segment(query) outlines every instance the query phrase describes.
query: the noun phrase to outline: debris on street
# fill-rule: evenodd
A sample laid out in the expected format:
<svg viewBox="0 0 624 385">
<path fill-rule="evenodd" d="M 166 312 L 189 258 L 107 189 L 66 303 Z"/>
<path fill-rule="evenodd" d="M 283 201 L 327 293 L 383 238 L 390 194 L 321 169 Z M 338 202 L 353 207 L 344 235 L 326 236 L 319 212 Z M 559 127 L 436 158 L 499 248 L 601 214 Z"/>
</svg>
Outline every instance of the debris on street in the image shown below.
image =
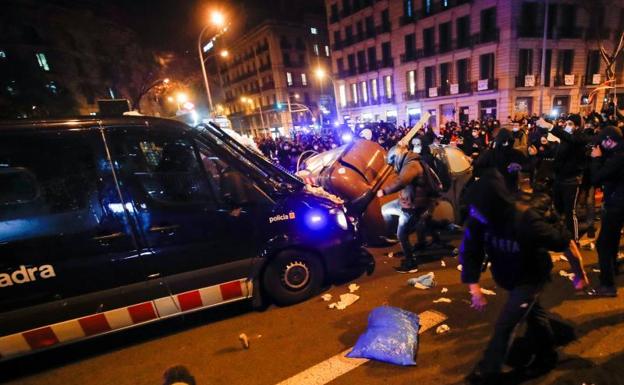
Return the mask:
<svg viewBox="0 0 624 385">
<path fill-rule="evenodd" d="M 348 288 L 350 293 L 354 293 L 355 291 L 359 290 L 360 286 L 354 283 L 353 283 L 348 286 Z"/>
<path fill-rule="evenodd" d="M 416 288 L 423 290 L 429 289 L 435 286 L 435 275 L 432 271 L 427 274 L 425 274 L 418 277 L 408 279 L 407 284 Z"/>
<path fill-rule="evenodd" d="M 445 297 L 441 297 L 433 301 L 433 303 L 450 303 L 453 301 L 450 299 Z"/>
<path fill-rule="evenodd" d="M 241 344 L 244 349 L 249 349 L 250 345 L 248 336 L 244 333 L 241 333 L 239 336 L 239 340 Z"/>
<path fill-rule="evenodd" d="M 495 296 L 496 294 L 497 293 L 493 291 L 488 289 L 482 288 L 481 289 L 481 293 L 485 295 Z"/>
<path fill-rule="evenodd" d="M 450 331 L 450 327 L 446 324 L 442 324 L 436 328 L 436 334 L 442 334 L 446 333 Z"/>
<path fill-rule="evenodd" d="M 560 276 L 567 278 L 570 280 L 573 280 L 575 275 L 573 274 L 575 273 L 569 273 L 564 270 L 560 270 L 559 273 Z"/>
<path fill-rule="evenodd" d="M 462 271 L 462 266 L 460 263 L 457 267 L 458 272 L 459 271 Z"/>
<path fill-rule="evenodd" d="M 441 293 L 443 294 L 448 292 L 448 288 L 444 287 L 441 289 Z"/>
<path fill-rule="evenodd" d="M 446 264 L 444 260 L 441 260 L 441 265 L 442 267 L 446 267 Z"/>
<path fill-rule="evenodd" d="M 323 301 L 327 302 L 331 300 L 332 299 L 332 295 L 329 293 L 327 293 L 321 296 L 321 297 Z"/>
<path fill-rule="evenodd" d="M 600 273 L 600 269 L 594 268 L 592 268 L 592 272 L 599 273 Z"/>
<path fill-rule="evenodd" d="M 328 308 L 333 309 L 343 310 L 357 301 L 360 297 L 357 295 L 350 293 L 346 293 L 348 294 L 341 294 L 340 297 L 340 301 L 332 303 L 328 306 Z"/>
</svg>

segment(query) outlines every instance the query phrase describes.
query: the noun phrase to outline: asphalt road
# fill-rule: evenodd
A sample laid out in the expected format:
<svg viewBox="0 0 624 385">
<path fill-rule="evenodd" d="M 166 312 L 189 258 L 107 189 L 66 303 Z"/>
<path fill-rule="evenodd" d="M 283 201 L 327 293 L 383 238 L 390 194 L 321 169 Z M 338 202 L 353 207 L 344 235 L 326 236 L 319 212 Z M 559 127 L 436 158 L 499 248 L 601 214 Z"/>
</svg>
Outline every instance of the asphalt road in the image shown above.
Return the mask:
<svg viewBox="0 0 624 385">
<path fill-rule="evenodd" d="M 456 257 L 445 257 L 446 268 L 438 260 L 423 265 L 418 273 L 411 275 L 396 274 L 391 267 L 399 262 L 386 256 L 384 252 L 395 249 L 373 249 L 377 262 L 377 271 L 371 276 L 358 278 L 360 300 L 344 310 L 332 310 L 318 297 L 301 304 L 285 308 L 271 307 L 261 312 L 251 310 L 249 303 L 232 304 L 87 341 L 0 364 L 0 380 L 10 384 L 152 385 L 162 383 L 162 373 L 167 367 L 178 364 L 186 365 L 197 379 L 197 384 L 259 384 L 274 385 L 351 347 L 366 327 L 368 313 L 375 307 L 387 304 L 419 313 L 428 310 L 436 310 L 448 316 L 446 323 L 451 329 L 449 333 L 437 335 L 434 328 L 420 335 L 416 366 L 401 367 L 375 362 L 368 362 L 333 380 L 330 384 L 458 384 L 479 358 L 505 296 L 486 274 L 483 286 L 496 292 L 496 296 L 489 296 L 489 307 L 482 314 L 473 310 L 468 305 L 469 296 L 465 287 L 460 284 Z M 525 384 L 615 385 L 624 384 L 624 293 L 617 299 L 589 299 L 575 295 L 570 281 L 557 273 L 562 269 L 568 269 L 566 262 L 556 262 L 552 280 L 543 298 L 544 306 L 577 325 L 579 340 L 562 349 L 558 368 L 546 376 Z M 406 279 L 431 271 L 435 273 L 437 286 L 429 291 L 406 286 Z M 597 282 L 595 253 L 587 252 L 586 263 L 592 281 Z M 345 284 L 326 289 L 335 297 L 348 292 Z M 250 340 L 250 348 L 244 351 L 238 339 L 240 333 L 246 333 Z M 432 303 L 441 296 L 450 298 L 453 303 Z M 617 282 L 622 286 L 624 278 L 620 275 Z M 442 287 L 448 288 L 448 293 L 441 294 Z"/>
</svg>

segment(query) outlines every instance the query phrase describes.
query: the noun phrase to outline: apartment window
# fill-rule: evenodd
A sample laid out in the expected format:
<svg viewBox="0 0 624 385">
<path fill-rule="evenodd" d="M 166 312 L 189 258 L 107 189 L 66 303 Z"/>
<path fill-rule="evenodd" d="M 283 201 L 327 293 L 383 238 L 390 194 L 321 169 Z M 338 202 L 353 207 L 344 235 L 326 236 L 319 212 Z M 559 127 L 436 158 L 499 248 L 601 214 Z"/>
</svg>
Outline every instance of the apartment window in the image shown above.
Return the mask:
<svg viewBox="0 0 624 385">
<path fill-rule="evenodd" d="M 413 0 L 405 0 L 403 1 L 404 9 L 404 17 L 406 18 L 410 18 L 410 20 L 413 16 Z"/>
<path fill-rule="evenodd" d="M 356 27 L 357 37 L 358 40 L 362 40 L 364 37 L 364 26 L 362 21 L 360 21 L 356 23 Z"/>
<path fill-rule="evenodd" d="M 374 101 L 378 100 L 378 82 L 376 78 L 370 80 L 370 87 L 372 100 Z"/>
<path fill-rule="evenodd" d="M 480 75 L 479 79 L 494 79 L 494 53 L 486 54 L 480 55 Z"/>
<path fill-rule="evenodd" d="M 536 37 L 540 36 L 543 32 L 543 28 L 538 21 L 539 15 L 539 3 L 535 2 L 524 2 L 522 5 L 521 14 L 521 18 L 519 28 L 519 37 Z"/>
<path fill-rule="evenodd" d="M 353 42 L 353 30 L 352 25 L 350 25 L 345 27 L 345 34 L 347 42 Z"/>
<path fill-rule="evenodd" d="M 353 103 L 357 104 L 358 102 L 358 90 L 357 83 L 352 83 L 351 86 L 351 94 Z"/>
<path fill-rule="evenodd" d="M 552 38 L 554 34 L 554 32 L 557 22 L 557 14 L 558 8 L 557 4 L 552 4 L 552 2 L 549 6 L 548 17 L 548 28 L 547 32 L 548 38 Z"/>
<path fill-rule="evenodd" d="M 386 9 L 384 10 L 383 10 L 381 15 L 382 23 L 382 28 L 385 32 L 389 32 L 390 30 L 390 24 L 389 11 L 390 10 Z"/>
<path fill-rule="evenodd" d="M 412 70 L 407 72 L 407 77 L 408 91 L 411 96 L 415 95 L 416 91 L 416 75 L 414 70 Z"/>
<path fill-rule="evenodd" d="M 557 66 L 557 77 L 561 77 L 567 74 L 572 74 L 574 54 L 574 50 L 570 49 L 564 50 L 559 50 Z"/>
<path fill-rule="evenodd" d="M 522 80 L 525 75 L 533 74 L 533 70 L 532 66 L 533 62 L 533 49 L 519 49 L 519 67 L 518 74 Z"/>
<path fill-rule="evenodd" d="M 368 94 L 367 83 L 366 81 L 362 81 L 361 84 L 361 89 L 362 101 L 365 103 L 369 102 L 368 101 Z"/>
<path fill-rule="evenodd" d="M 546 87 L 550 85 L 551 72 L 552 60 L 552 49 L 547 49 L 546 52 L 545 65 L 545 69 L 543 83 Z M 542 70 L 541 68 L 541 54 L 539 62 L 540 75 Z M 540 54 L 544 52 L 540 50 Z"/>
<path fill-rule="evenodd" d="M 561 14 L 559 18 L 560 22 L 559 28 L 559 37 L 564 38 L 573 38 L 576 31 L 577 31 L 576 22 L 576 9 L 577 5 L 569 4 L 559 4 L 560 8 Z"/>
<path fill-rule="evenodd" d="M 414 33 L 412 33 L 404 36 L 405 53 L 405 57 L 409 60 L 415 56 L 416 44 L 416 38 Z"/>
<path fill-rule="evenodd" d="M 424 15 L 426 16 L 431 14 L 433 9 L 432 8 L 432 0 L 422 0 L 423 5 L 422 8 Z"/>
<path fill-rule="evenodd" d="M 48 71 L 50 71 L 50 68 L 47 61 L 46 55 L 43 53 L 36 53 L 36 57 L 40 68 L 47 72 Z"/>
<path fill-rule="evenodd" d="M 335 31 L 334 32 L 334 44 L 339 45 L 341 44 L 341 35 L 339 30 Z"/>
<path fill-rule="evenodd" d="M 344 108 L 347 104 L 346 92 L 346 88 L 344 84 L 340 84 L 338 88 L 339 90 L 339 92 L 340 106 Z"/>
<path fill-rule="evenodd" d="M 330 17 L 333 22 L 337 21 L 339 16 L 338 15 L 338 5 L 339 4 L 335 3 L 331 5 Z"/>
<path fill-rule="evenodd" d="M 381 44 L 382 52 L 382 60 L 386 65 L 390 63 L 391 61 L 391 47 L 390 42 L 385 42 Z"/>
<path fill-rule="evenodd" d="M 456 24 L 457 44 L 457 48 L 467 48 L 470 44 L 470 16 L 464 16 L 457 19 Z"/>
<path fill-rule="evenodd" d="M 375 34 L 375 29 L 374 20 L 373 16 L 369 16 L 365 18 L 366 32 L 368 37 L 373 37 Z"/>
<path fill-rule="evenodd" d="M 451 82 L 451 63 L 443 63 L 441 64 L 440 65 L 440 84 L 443 86 L 448 86 Z"/>
<path fill-rule="evenodd" d="M 301 81 L 303 86 L 307 86 L 307 77 L 305 73 L 302 73 L 301 76 Z"/>
<path fill-rule="evenodd" d="M 590 50 L 588 53 L 586 69 L 585 77 L 586 81 L 586 84 L 595 84 L 593 81 L 593 74 L 599 74 L 600 68 L 600 51 L 596 50 Z"/>
<path fill-rule="evenodd" d="M 423 30 L 423 41 L 424 51 L 425 55 L 433 55 L 435 52 L 435 31 L 434 27 L 432 27 Z"/>
<path fill-rule="evenodd" d="M 485 9 L 481 11 L 481 15 L 480 24 L 481 29 L 480 42 L 488 42 L 495 41 L 496 37 L 497 26 L 496 21 L 496 7 L 490 7 L 492 8 Z"/>
<path fill-rule="evenodd" d="M 313 46 L 313 50 L 316 56 L 319 56 L 319 48 L 318 44 L 314 44 Z"/>
<path fill-rule="evenodd" d="M 290 54 L 286 52 L 284 53 L 283 54 L 283 61 L 285 66 L 291 66 L 291 63 Z"/>
<path fill-rule="evenodd" d="M 388 76 L 384 76 L 384 89 L 386 98 L 390 99 L 393 95 L 392 76 L 393 75 L 386 75 Z"/>
<path fill-rule="evenodd" d="M 427 90 L 430 88 L 435 87 L 435 67 L 433 66 L 429 66 L 425 67 L 425 89 Z"/>
<path fill-rule="evenodd" d="M 377 66 L 376 47 L 372 46 L 374 47 L 370 47 L 367 49 L 369 68 L 369 70 L 377 70 Z"/>
<path fill-rule="evenodd" d="M 350 75 L 354 75 L 356 73 L 355 56 L 354 54 L 350 54 L 347 56 L 348 66 L 348 70 Z"/>
<path fill-rule="evenodd" d="M 318 32 L 317 28 L 313 27 L 312 28 L 311 26 L 310 31 L 312 35 L 317 35 L 318 33 Z"/>
<path fill-rule="evenodd" d="M 340 58 L 336 60 L 337 68 L 339 76 L 344 72 L 344 59 L 342 58 Z"/>
<path fill-rule="evenodd" d="M 287 84 L 288 86 L 292 86 L 293 84 L 292 74 L 289 72 L 286 73 Z"/>
<path fill-rule="evenodd" d="M 439 41 L 440 52 L 447 52 L 451 50 L 452 39 L 451 32 L 451 22 L 447 22 L 439 25 L 439 35 L 440 43 Z"/>
<path fill-rule="evenodd" d="M 363 73 L 366 72 L 366 52 L 363 50 L 357 52 L 358 71 L 359 73 Z"/>
<path fill-rule="evenodd" d="M 324 46 L 325 50 L 325 56 L 328 57 L 330 56 L 330 49 L 328 45 L 326 45 Z"/>
<path fill-rule="evenodd" d="M 457 79 L 457 83 L 461 85 L 464 85 L 470 82 L 469 73 L 469 66 L 468 59 L 461 59 L 457 61 L 456 65 Z"/>
</svg>

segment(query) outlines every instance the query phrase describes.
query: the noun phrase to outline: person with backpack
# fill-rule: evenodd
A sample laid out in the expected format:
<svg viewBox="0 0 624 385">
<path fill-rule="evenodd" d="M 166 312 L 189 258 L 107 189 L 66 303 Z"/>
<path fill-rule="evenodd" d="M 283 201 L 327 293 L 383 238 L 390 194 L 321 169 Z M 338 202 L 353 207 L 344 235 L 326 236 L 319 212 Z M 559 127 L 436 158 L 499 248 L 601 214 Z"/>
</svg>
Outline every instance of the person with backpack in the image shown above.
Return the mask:
<svg viewBox="0 0 624 385">
<path fill-rule="evenodd" d="M 490 167 L 471 187 L 467 193 L 468 215 L 459 257 L 462 266 L 461 279 L 469 288 L 472 298 L 472 307 L 479 311 L 485 310 L 487 302 L 479 284 L 481 274 L 490 262 L 492 275 L 497 285 L 508 291 L 508 298 L 495 324 L 493 334 L 481 360 L 466 378 L 469 384 L 486 384 L 497 385 L 503 383 L 502 367 L 506 360 L 511 338 L 518 324 L 526 319 L 528 332 L 524 338 L 529 344 L 534 356 L 521 370 L 524 375 L 531 378 L 546 373 L 556 365 L 558 357 L 555 348 L 562 343 L 557 340 L 552 328 L 551 316 L 540 304 L 539 298 L 549 280 L 553 265 L 548 251 L 563 251 L 570 243 L 570 234 L 561 221 L 550 221 L 528 206 L 515 201 L 499 171 Z"/>
<path fill-rule="evenodd" d="M 377 196 L 381 197 L 400 191 L 399 198 L 384 204 L 381 210 L 386 223 L 390 223 L 393 217 L 398 217 L 397 237 L 401 245 L 404 257 L 400 265 L 395 268 L 399 273 L 412 273 L 418 270 L 418 262 L 414 253 L 414 249 L 409 241 L 409 234 L 416 225 L 418 237 L 418 247 L 422 248 L 425 242 L 424 229 L 426 218 L 431 207 L 434 195 L 441 190 L 439 180 L 435 183 L 435 174 L 428 165 L 422 162 L 418 154 L 410 151 L 406 146 L 396 145 L 389 150 L 387 157 L 388 164 L 393 166 L 398 175 L 396 181 L 389 186 L 378 190 Z"/>
</svg>

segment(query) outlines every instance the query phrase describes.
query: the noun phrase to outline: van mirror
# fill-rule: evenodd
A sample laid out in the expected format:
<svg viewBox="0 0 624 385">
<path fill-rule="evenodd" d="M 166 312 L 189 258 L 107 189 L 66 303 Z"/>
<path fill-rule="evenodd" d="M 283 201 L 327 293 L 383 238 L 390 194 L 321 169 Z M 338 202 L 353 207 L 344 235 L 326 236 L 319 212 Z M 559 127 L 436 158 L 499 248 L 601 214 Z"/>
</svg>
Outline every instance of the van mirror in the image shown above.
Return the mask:
<svg viewBox="0 0 624 385">
<path fill-rule="evenodd" d="M 5 205 L 22 204 L 34 201 L 39 198 L 41 193 L 34 174 L 29 171 L 25 168 L 19 167 L 0 167 L 0 205 Z"/>
</svg>

